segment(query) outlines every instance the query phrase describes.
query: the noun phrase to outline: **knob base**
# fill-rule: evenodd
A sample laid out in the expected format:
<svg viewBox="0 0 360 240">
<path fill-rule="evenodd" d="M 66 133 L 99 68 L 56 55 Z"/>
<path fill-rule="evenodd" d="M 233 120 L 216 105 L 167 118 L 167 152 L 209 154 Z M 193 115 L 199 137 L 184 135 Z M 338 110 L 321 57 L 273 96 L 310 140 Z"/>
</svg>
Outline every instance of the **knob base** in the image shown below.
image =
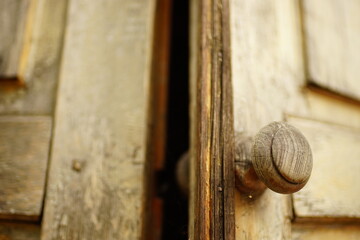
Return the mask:
<svg viewBox="0 0 360 240">
<path fill-rule="evenodd" d="M 235 184 L 240 193 L 244 194 L 250 198 L 258 196 L 262 194 L 267 188 L 263 182 L 259 179 L 254 169 L 251 159 L 251 151 L 253 140 L 251 137 L 244 136 L 236 136 L 235 168 Z"/>
</svg>

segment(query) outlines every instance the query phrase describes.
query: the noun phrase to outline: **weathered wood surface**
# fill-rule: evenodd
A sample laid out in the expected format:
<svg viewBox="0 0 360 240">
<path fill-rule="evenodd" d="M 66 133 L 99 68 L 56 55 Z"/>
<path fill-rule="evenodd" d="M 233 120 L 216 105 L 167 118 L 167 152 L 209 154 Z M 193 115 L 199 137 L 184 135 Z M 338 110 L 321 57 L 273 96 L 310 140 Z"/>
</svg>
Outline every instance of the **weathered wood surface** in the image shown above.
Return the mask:
<svg viewBox="0 0 360 240">
<path fill-rule="evenodd" d="M 34 224 L 11 223 L 7 223 L 4 222 L 0 223 L 0 240 L 40 240 L 40 225 Z"/>
<path fill-rule="evenodd" d="M 303 6 L 304 36 L 308 74 L 308 79 L 324 87 L 351 97 L 360 100 L 360 81 L 357 79 L 360 74 L 360 54 L 359 56 L 360 48 L 360 2 L 357 0 L 350 0 L 346 1 L 340 0 L 305 0 L 301 1 Z"/>
<path fill-rule="evenodd" d="M 170 63 L 170 40 L 172 4 L 172 0 L 156 0 L 155 17 L 153 39 L 153 51 L 151 63 L 151 72 L 149 105 L 148 125 L 149 123 L 148 143 L 152 146 L 147 149 L 148 163 L 146 175 L 148 176 L 147 183 L 144 187 L 147 188 L 149 202 L 148 207 L 145 211 L 150 211 L 149 218 L 144 220 L 146 225 L 145 227 L 148 232 L 147 240 L 159 240 L 162 234 L 164 225 L 163 218 L 164 213 L 163 209 L 164 201 L 158 194 L 157 184 L 154 172 L 163 170 L 165 166 L 165 153 L 167 141 L 166 132 L 167 127 L 168 91 L 168 83 Z"/>
<path fill-rule="evenodd" d="M 294 225 L 292 235 L 292 240 L 349 240 L 356 240 L 360 239 L 360 226 L 332 225 L 327 226 L 307 225 Z"/>
<path fill-rule="evenodd" d="M 146 151 L 148 108 L 154 14 L 155 0 L 110 0 L 89 2 L 85 0 L 74 0 L 69 2 L 63 61 L 58 94 L 51 162 L 43 222 L 42 239 L 126 239 L 130 240 L 146 238 L 146 232 L 142 233 L 147 212 L 145 210 L 148 202 L 145 186 L 147 179 L 145 174 L 147 162 Z"/>
<path fill-rule="evenodd" d="M 192 48 L 191 55 L 193 64 L 190 82 L 192 102 L 192 120 L 191 153 L 191 181 L 194 181 L 191 193 L 191 208 L 190 212 L 191 222 L 189 227 L 190 239 L 207 239 L 211 240 L 224 239 L 231 240 L 235 238 L 234 223 L 234 173 L 233 165 L 234 153 L 232 101 L 232 89 L 230 76 L 229 19 L 229 8 L 227 0 L 222 1 L 200 0 L 192 4 L 192 21 L 194 25 L 192 31 Z"/>
<path fill-rule="evenodd" d="M 55 96 L 62 45 L 64 24 L 65 20 L 65 12 L 67 0 L 62 1 L 54 0 L 29 0 L 25 1 L 13 0 L 5 0 L 0 2 L 0 15 L 5 10 L 6 14 L 14 15 L 11 17 L 16 17 L 15 12 L 8 12 L 3 5 L 10 6 L 15 5 L 15 3 L 25 2 L 29 7 L 29 13 L 26 19 L 26 26 L 24 39 L 20 48 L 22 53 L 17 65 L 15 77 L 22 80 L 24 85 L 16 83 L 18 81 L 8 81 L 6 85 L 15 85 L 13 86 L 6 86 L 0 82 L 0 113 L 5 114 L 33 114 L 48 115 L 52 113 L 54 108 Z M 8 39 L 5 37 L 1 37 L 1 49 L 3 45 L 3 39 Z M 4 30 L 1 27 L 1 35 Z M 12 18 L 5 18 L 9 20 Z M 20 35 L 15 36 L 20 37 Z"/>
<path fill-rule="evenodd" d="M 231 10 L 230 14 L 231 18 L 232 78 L 234 89 L 234 117 L 235 135 L 254 136 L 258 130 L 273 120 L 283 120 L 283 112 L 296 112 L 300 114 L 307 114 L 306 104 L 300 90 L 304 83 L 304 70 L 302 56 L 302 51 L 300 15 L 298 1 L 284 0 L 260 1 L 230 0 Z M 235 202 L 236 228 L 236 239 L 290 239 L 291 217 L 292 213 L 289 195 L 280 195 L 268 190 L 255 200 L 237 193 Z"/>
<path fill-rule="evenodd" d="M 51 130 L 51 117 L 32 117 L 0 117 L 0 190 L 0 218 L 38 220 L 42 210 L 47 165 L 48 159 Z"/>
<path fill-rule="evenodd" d="M 321 121 L 329 122 L 358 129 L 360 131 L 360 102 L 356 101 L 352 101 L 347 98 L 344 98 L 336 94 L 330 93 L 322 89 L 312 87 L 304 90 L 306 100 L 308 104 L 309 111 L 308 116 L 314 119 Z"/>
<path fill-rule="evenodd" d="M 0 3 L 0 37 L 1 41 L 0 48 L 0 78 L 14 77 L 18 74 L 19 62 L 23 47 L 23 39 L 25 31 L 26 21 L 28 13 L 29 7 L 31 1 L 27 0 L 2 0 Z"/>
<path fill-rule="evenodd" d="M 198 189 L 197 188 L 198 169 L 197 166 L 198 144 L 197 138 L 198 134 L 197 124 L 198 120 L 198 111 L 199 107 L 197 103 L 197 80 L 198 72 L 199 50 L 198 45 L 199 31 L 198 31 L 200 22 L 199 9 L 199 0 L 194 0 L 189 2 L 189 11 L 190 9 L 189 18 L 190 27 L 189 46 L 189 94 L 190 98 L 189 100 L 190 132 L 189 167 L 189 205 L 189 212 L 188 235 L 190 240 L 194 240 L 195 234 L 195 225 L 199 221 L 199 217 L 196 212 L 197 202 L 196 203 Z"/>
<path fill-rule="evenodd" d="M 274 120 L 283 120 L 286 114 L 313 118 L 321 133 L 315 127 L 305 133 L 302 127 L 294 124 L 309 140 L 311 148 L 315 139 L 313 179 L 308 180 L 308 188 L 312 185 L 313 181 L 319 184 L 312 190 L 322 194 L 319 202 L 308 194 L 302 197 L 301 211 L 296 205 L 299 200 L 298 196 L 306 192 L 306 187 L 294 196 L 296 216 L 304 218 L 329 217 L 357 217 L 357 203 L 352 201 L 359 198 L 358 191 L 353 189 L 356 182 L 360 182 L 355 175 L 359 172 L 357 163 L 352 160 L 357 158 L 359 122 L 358 102 L 353 100 L 345 100 L 341 97 L 334 97 L 334 93 L 321 95 L 311 90 L 303 89 L 306 82 L 301 26 L 301 9 L 298 1 L 253 1 L 231 0 L 231 12 L 232 76 L 234 88 L 234 117 L 235 133 L 239 136 L 253 136 L 261 127 Z M 236 194 L 236 239 L 290 239 L 291 218 L 292 212 L 289 196 L 280 196 L 267 190 L 260 198 L 254 200 L 248 196 Z M 332 46 L 327 46 L 325 57 L 330 61 L 337 57 L 338 52 L 332 52 Z M 322 155 L 324 166 L 320 175 L 316 169 L 321 161 L 317 162 L 318 154 Z M 347 84 L 343 81 L 346 90 L 359 92 Z M 324 86 L 340 93 L 345 94 L 341 89 Z M 327 23 L 328 27 L 321 25 L 326 31 L 332 27 L 331 23 Z M 325 12 L 322 7 L 317 7 L 316 12 Z M 334 165 L 324 159 L 334 159 Z M 316 4 L 311 1 L 306 1 L 305 5 Z M 331 192 L 330 198 L 325 195 L 326 191 Z M 340 175 L 344 180 L 338 179 L 335 175 Z M 352 84 L 359 86 L 357 82 L 352 80 Z M 356 212 L 350 210 L 351 203 Z M 359 75 L 353 72 L 351 78 Z M 305 46 L 309 47 L 307 41 L 305 37 Z M 320 179 L 314 180 L 318 173 Z M 339 1 L 340 6 L 347 4 Z M 338 194 L 332 200 L 332 194 Z M 353 12 L 359 12 L 356 7 Z M 320 180 L 326 176 L 326 180 Z M 349 5 L 354 4 L 353 0 Z M 324 43 L 319 42 L 319 46 Z"/>
<path fill-rule="evenodd" d="M 301 130 L 308 140 L 312 148 L 314 160 L 313 174 L 308 183 L 303 190 L 293 195 L 294 205 L 294 210 L 297 218 L 330 217 L 340 217 L 344 218 L 355 217 L 360 218 L 360 190 L 358 186 L 360 182 L 360 147 L 360 130 L 335 124 L 294 117 L 288 117 L 289 122 Z"/>
</svg>

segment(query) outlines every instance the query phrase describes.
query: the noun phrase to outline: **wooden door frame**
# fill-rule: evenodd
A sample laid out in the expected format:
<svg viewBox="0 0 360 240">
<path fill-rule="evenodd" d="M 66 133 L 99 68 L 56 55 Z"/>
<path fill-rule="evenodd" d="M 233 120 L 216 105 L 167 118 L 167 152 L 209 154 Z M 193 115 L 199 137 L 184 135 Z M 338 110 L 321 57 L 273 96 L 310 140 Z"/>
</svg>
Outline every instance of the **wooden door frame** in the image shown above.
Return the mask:
<svg viewBox="0 0 360 240">
<path fill-rule="evenodd" d="M 190 239 L 222 239 L 231 240 L 235 239 L 234 194 L 234 144 L 232 90 L 230 61 L 229 0 L 199 0 L 191 3 L 191 57 L 190 66 L 191 72 L 190 76 L 191 100 L 191 174 L 190 218 L 189 229 Z"/>
</svg>

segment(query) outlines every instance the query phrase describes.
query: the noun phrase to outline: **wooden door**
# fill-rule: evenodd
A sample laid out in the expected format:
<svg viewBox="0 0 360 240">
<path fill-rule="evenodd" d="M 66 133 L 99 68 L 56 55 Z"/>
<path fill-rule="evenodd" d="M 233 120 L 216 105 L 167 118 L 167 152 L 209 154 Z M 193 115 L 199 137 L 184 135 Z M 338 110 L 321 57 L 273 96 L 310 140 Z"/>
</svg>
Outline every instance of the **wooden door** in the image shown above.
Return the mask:
<svg viewBox="0 0 360 240">
<path fill-rule="evenodd" d="M 0 197 L 0 239 L 40 239 L 40 224 L 45 194 L 46 178 L 48 159 L 51 143 L 57 78 L 60 66 L 62 39 L 64 32 L 66 5 L 66 1 L 21 0 L 11 1 L 0 1 L 0 85 L 0 185 L 1 190 Z"/>
<path fill-rule="evenodd" d="M 153 88 L 161 87 L 165 80 L 152 73 L 152 62 L 157 63 L 153 57 L 153 44 L 156 1 L 124 0 L 120 1 L 112 0 L 88 2 L 81 0 L 72 0 L 68 2 L 67 20 L 55 118 L 55 123 L 43 220 L 41 239 L 150 239 L 153 234 L 148 227 L 151 206 L 152 184 L 152 155 L 162 155 L 162 142 L 155 142 L 153 134 L 160 138 L 162 129 L 156 128 L 157 124 L 152 118 L 152 103 L 156 104 L 159 100 L 153 94 Z M 156 151 L 147 146 L 149 142 L 157 147 Z"/>
<path fill-rule="evenodd" d="M 152 174 L 153 166 L 161 167 L 164 142 L 163 137 L 167 72 L 167 23 L 160 26 L 159 22 L 168 20 L 169 2 L 150 0 L 111 0 L 101 1 L 63 0 L 0 0 L 0 188 L 0 239 L 75 239 L 155 239 L 160 234 L 152 229 L 150 218 L 153 201 Z M 149 143 L 156 148 L 148 147 Z M 159 16 L 156 12 L 164 14 Z"/>
<path fill-rule="evenodd" d="M 360 40 L 360 5 L 358 1 L 324 0 L 304 1 L 247 1 L 243 0 L 215 1 L 198 0 L 192 3 L 191 14 L 192 18 L 191 59 L 192 127 L 191 170 L 192 174 L 190 231 L 190 239 L 360 239 L 359 173 L 360 103 L 358 71 L 360 64 L 359 52 Z M 282 195 L 267 189 L 259 198 L 243 194 L 233 188 L 231 161 L 234 157 L 236 138 L 243 136 L 253 136 L 264 126 L 273 121 L 286 121 L 300 130 L 308 140 L 312 149 L 314 165 L 312 175 L 305 188 L 292 195 Z"/>
<path fill-rule="evenodd" d="M 360 113 L 359 53 L 360 47 L 360 5 L 357 0 L 269 0 L 194 0 L 190 2 L 191 58 L 190 90 L 191 94 L 190 205 L 189 239 L 360 239 L 359 173 Z M 163 162 L 167 77 L 169 0 L 111 0 L 99 1 L 71 0 L 1 0 L 0 5 L 0 22 L 2 42 L 0 48 L 0 204 L 0 239 L 159 239 L 160 218 L 152 222 L 152 209 L 161 209 L 161 200 L 153 198 L 154 168 L 161 169 Z M 263 126 L 274 120 L 286 121 L 300 129 L 309 140 L 314 156 L 314 167 L 312 177 L 304 189 L 292 195 L 281 195 L 268 190 L 257 198 L 237 192 L 234 182 L 234 169 L 237 136 L 252 136 Z"/>
</svg>

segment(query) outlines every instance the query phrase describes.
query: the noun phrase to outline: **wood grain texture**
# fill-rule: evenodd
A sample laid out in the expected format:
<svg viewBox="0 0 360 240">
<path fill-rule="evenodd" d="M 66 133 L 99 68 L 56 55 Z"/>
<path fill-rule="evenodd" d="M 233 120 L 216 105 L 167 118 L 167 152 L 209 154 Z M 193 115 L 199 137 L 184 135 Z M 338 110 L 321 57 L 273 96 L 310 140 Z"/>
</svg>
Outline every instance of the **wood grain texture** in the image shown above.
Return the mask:
<svg viewBox="0 0 360 240">
<path fill-rule="evenodd" d="M 198 183 L 198 160 L 197 162 L 198 150 L 198 111 L 199 107 L 197 103 L 197 79 L 199 68 L 198 70 L 199 52 L 198 42 L 199 36 L 199 25 L 200 21 L 199 10 L 200 5 L 198 0 L 189 1 L 189 11 L 190 9 L 189 18 L 190 27 L 189 46 L 189 98 L 190 134 L 189 163 L 189 216 L 188 231 L 189 233 L 188 237 L 190 240 L 194 240 L 199 219 L 197 213 L 198 201 L 197 203 Z"/>
<path fill-rule="evenodd" d="M 306 103 L 303 98 L 300 90 L 305 81 L 302 50 L 300 14 L 298 1 L 280 0 L 262 1 L 230 0 L 231 9 L 231 40 L 232 56 L 231 60 L 234 95 L 234 127 L 236 135 L 254 136 L 260 128 L 272 121 L 282 121 L 284 112 L 296 112 L 300 114 L 307 114 Z M 291 206 L 289 196 L 277 194 L 271 191 L 266 191 L 261 197 L 255 200 L 246 195 L 236 194 L 235 208 L 236 220 L 236 239 L 289 239 L 291 230 Z"/>
<path fill-rule="evenodd" d="M 309 144 L 299 130 L 285 122 L 273 122 L 264 127 L 256 134 L 252 150 L 252 162 L 256 173 L 261 180 L 272 190 L 279 193 L 292 193 L 300 190 L 306 183 L 311 175 L 312 163 L 312 156 Z"/>
<path fill-rule="evenodd" d="M 0 240 L 40 240 L 40 225 L 34 224 L 13 223 L 7 222 L 1 222 L 0 225 Z"/>
<path fill-rule="evenodd" d="M 155 172 L 163 170 L 165 165 L 165 159 L 167 119 L 168 99 L 168 85 L 170 58 L 170 33 L 172 6 L 172 0 L 155 0 L 156 4 L 154 16 L 154 29 L 152 45 L 153 50 L 151 64 L 150 96 L 148 100 L 150 104 L 149 109 L 148 122 L 149 126 L 148 139 L 147 160 L 146 173 L 147 179 L 145 187 L 148 195 L 146 198 L 152 202 L 147 204 L 146 212 L 152 212 L 147 216 L 150 218 L 145 220 L 144 231 L 147 235 L 147 240 L 157 240 L 161 238 L 163 226 L 163 207 L 164 201 L 158 194 L 157 183 L 155 177 Z"/>
<path fill-rule="evenodd" d="M 196 15 L 198 29 L 191 32 L 197 36 L 192 43 L 197 50 L 195 51 L 197 62 L 191 62 L 196 65 L 196 77 L 193 69 L 191 82 L 192 92 L 192 97 L 196 96 L 196 112 L 193 112 L 197 121 L 192 123 L 196 125 L 191 129 L 194 133 L 191 144 L 191 148 L 196 147 L 196 156 L 192 155 L 193 178 L 195 191 L 190 192 L 195 195 L 190 199 L 193 201 L 190 216 L 195 218 L 190 225 L 190 239 L 230 239 L 234 239 L 234 212 L 233 208 L 234 200 L 234 172 L 233 164 L 234 154 L 232 104 L 232 90 L 230 74 L 229 22 L 229 7 L 227 1 L 209 0 L 202 0 L 197 2 Z M 190 154 L 195 154 L 193 149 Z"/>
<path fill-rule="evenodd" d="M 20 57 L 22 52 L 23 46 L 23 39 L 25 30 L 26 20 L 28 13 L 30 1 L 26 0 L 2 0 L 0 3 L 0 37 L 1 41 L 0 50 L 0 78 L 7 78 L 17 76 L 19 67 Z"/>
<path fill-rule="evenodd" d="M 312 176 L 304 189 L 293 196 L 294 202 L 294 210 L 297 218 L 320 218 L 335 218 L 333 217 L 349 218 L 360 217 L 360 205 L 359 201 L 360 195 L 360 190 L 357 186 L 360 181 L 360 164 L 359 160 L 360 156 L 360 131 L 356 129 L 339 125 L 295 117 L 288 117 L 289 122 L 299 128 L 308 140 L 313 150 L 314 164 Z"/>
<path fill-rule="evenodd" d="M 291 240 L 340 240 L 338 239 L 345 240 L 358 240 L 360 237 L 360 226 L 332 225 L 325 226 L 303 225 L 295 225 L 293 229 L 292 236 Z"/>
<path fill-rule="evenodd" d="M 327 97 L 301 90 L 306 83 L 305 68 L 303 57 L 300 8 L 299 1 L 253 1 L 231 0 L 232 71 L 234 90 L 234 115 L 235 135 L 240 136 L 252 136 L 264 125 L 273 120 L 283 120 L 285 114 L 314 118 L 314 125 L 318 126 L 320 133 L 316 127 L 312 128 L 310 135 L 318 143 L 314 150 L 314 168 L 312 176 L 319 175 L 319 180 L 322 184 L 313 189 L 314 194 L 318 193 L 321 200 L 317 202 L 315 198 L 310 199 L 308 195 L 302 195 L 312 184 L 314 178 L 310 178 L 307 186 L 294 196 L 295 206 L 301 195 L 303 204 L 301 209 L 302 213 L 307 213 L 309 218 L 299 215 L 295 207 L 296 219 L 310 219 L 323 218 L 339 219 L 339 221 L 355 217 L 354 209 L 350 214 L 350 205 L 357 206 L 353 199 L 358 199 L 357 192 L 349 185 L 360 181 L 352 177 L 358 172 L 357 163 L 347 163 L 349 159 L 356 159 L 358 130 L 357 104 L 353 100 L 351 106 L 332 97 Z M 249 196 L 236 194 L 236 239 L 291 239 L 290 222 L 292 211 L 289 197 L 279 195 L 266 191 L 261 197 L 255 200 Z M 338 130 L 326 133 L 322 128 L 323 124 L 351 130 Z M 317 156 L 320 152 L 323 156 L 324 162 L 320 175 L 317 169 Z M 336 58 L 337 54 L 328 46 L 326 58 Z M 312 148 L 312 142 L 301 126 L 289 121 L 306 136 Z M 334 205 L 330 204 L 332 197 L 338 202 Z M 330 197 L 324 195 L 325 191 L 331 192 Z M 315 10 L 325 12 L 323 8 L 319 7 Z M 325 181 L 320 180 L 323 176 L 328 176 Z M 343 201 L 352 201 L 349 206 Z M 347 216 L 340 216 L 341 210 Z M 352 169 L 344 170 L 346 165 Z M 336 177 L 335 171 L 342 177 Z M 335 165 L 325 159 L 334 161 Z M 353 190 L 348 194 L 346 189 Z M 329 24 L 323 29 L 333 26 Z M 335 89 L 339 94 L 345 94 Z"/>
<path fill-rule="evenodd" d="M 52 114 L 54 107 L 56 87 L 60 64 L 60 59 L 65 21 L 65 12 L 67 1 L 47 0 L 35 0 L 19 1 L 7 0 L 0 3 L 11 6 L 16 3 L 25 2 L 29 7 L 29 14 L 27 15 L 25 33 L 21 48 L 21 55 L 17 61 L 16 73 L 12 82 L 8 82 L 9 87 L 2 88 L 3 85 L 0 82 L 0 114 L 29 114 L 48 115 Z M 17 84 L 20 78 L 23 84 Z M 14 14 L 15 18 L 15 13 L 9 12 L 5 14 Z M 0 7 L 1 11 L 5 8 Z M 7 39 L 2 37 L 0 39 Z M 16 36 L 20 37 L 21 34 Z M 11 2 L 11 4 L 6 3 Z"/>
<path fill-rule="evenodd" d="M 322 89 L 314 88 L 306 88 L 304 92 L 306 100 L 308 104 L 309 112 L 308 116 L 319 121 L 331 122 L 335 124 L 351 127 L 360 130 L 360 106 L 359 102 L 347 101 L 349 99 L 340 98 L 336 95 L 330 94 Z"/>
<path fill-rule="evenodd" d="M 45 178 L 47 166 L 51 131 L 51 117 L 0 117 L 0 177 L 0 203 L 0 218 L 38 220 L 41 214 L 45 183 Z"/>
<path fill-rule="evenodd" d="M 68 19 L 55 118 L 56 123 L 55 127 L 51 161 L 42 230 L 42 239 L 122 239 L 126 240 L 145 239 L 144 222 L 147 218 L 146 206 L 149 202 L 145 189 L 147 178 L 146 174 L 147 132 L 153 31 L 155 0 L 117 0 L 95 1 L 90 4 L 85 0 L 69 1 Z"/>
<path fill-rule="evenodd" d="M 359 67 L 360 61 L 360 55 L 357 53 L 360 52 L 360 2 L 356 0 L 343 1 L 341 0 L 306 0 L 302 1 L 303 9 L 304 33 L 307 60 L 308 78 L 309 80 L 332 90 L 356 99 L 360 100 L 360 82 L 357 80 L 360 73 Z"/>
</svg>

